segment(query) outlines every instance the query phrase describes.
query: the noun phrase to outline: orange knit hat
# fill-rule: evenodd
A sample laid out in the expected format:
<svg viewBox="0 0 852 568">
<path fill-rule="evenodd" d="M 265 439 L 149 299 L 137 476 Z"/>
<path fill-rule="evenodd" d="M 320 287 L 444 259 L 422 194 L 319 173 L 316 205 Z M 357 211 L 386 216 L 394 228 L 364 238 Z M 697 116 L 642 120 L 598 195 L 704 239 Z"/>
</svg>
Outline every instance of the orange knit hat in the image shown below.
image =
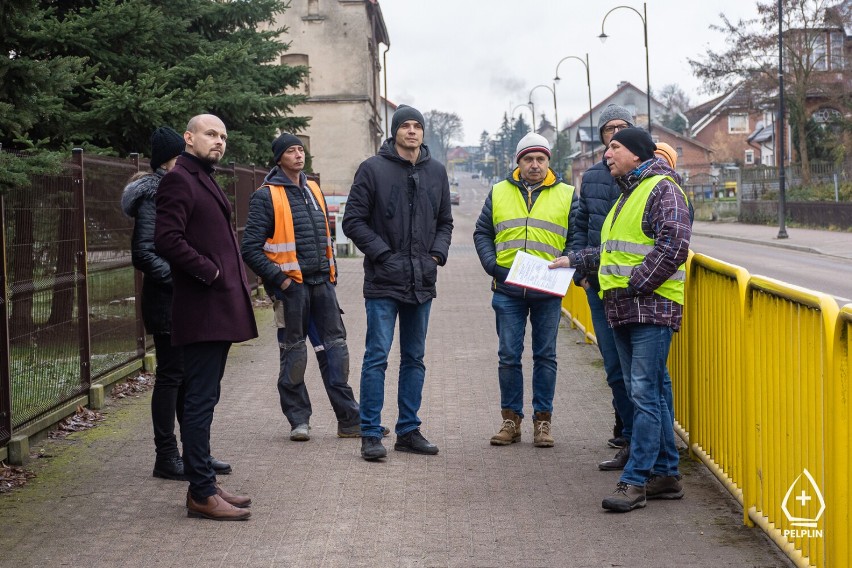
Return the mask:
<svg viewBox="0 0 852 568">
<path fill-rule="evenodd" d="M 672 169 L 676 169 L 677 159 L 678 158 L 677 153 L 669 144 L 662 142 L 656 142 L 656 149 L 654 152 L 657 156 L 665 159 Z"/>
</svg>

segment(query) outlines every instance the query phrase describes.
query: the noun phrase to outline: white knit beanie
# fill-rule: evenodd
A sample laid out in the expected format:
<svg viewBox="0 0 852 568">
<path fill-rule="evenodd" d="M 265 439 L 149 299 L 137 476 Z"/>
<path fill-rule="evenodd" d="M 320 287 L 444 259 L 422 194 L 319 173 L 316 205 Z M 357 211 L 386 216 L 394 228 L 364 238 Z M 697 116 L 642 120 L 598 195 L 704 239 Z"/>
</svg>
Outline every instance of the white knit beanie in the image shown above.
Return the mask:
<svg viewBox="0 0 852 568">
<path fill-rule="evenodd" d="M 519 141 L 516 150 L 516 164 L 524 154 L 535 152 L 541 152 L 546 154 L 550 159 L 551 155 L 551 152 L 549 143 L 546 138 L 539 134 L 532 132 L 530 132 Z"/>
</svg>

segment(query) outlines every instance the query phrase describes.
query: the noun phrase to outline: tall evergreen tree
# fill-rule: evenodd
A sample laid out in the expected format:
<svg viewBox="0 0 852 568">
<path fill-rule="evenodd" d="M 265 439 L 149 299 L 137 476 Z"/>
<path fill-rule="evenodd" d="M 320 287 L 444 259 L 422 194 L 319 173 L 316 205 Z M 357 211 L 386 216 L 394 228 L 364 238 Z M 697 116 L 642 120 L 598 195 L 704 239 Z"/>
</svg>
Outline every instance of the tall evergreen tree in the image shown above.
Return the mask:
<svg viewBox="0 0 852 568">
<path fill-rule="evenodd" d="M 68 0 L 60 3 L 46 0 L 29 3 L 42 13 L 40 20 L 31 19 L 26 29 L 38 31 L 38 51 L 44 59 L 86 63 L 84 70 L 62 99 L 62 110 L 30 126 L 29 139 L 49 139 L 52 147 L 63 148 L 78 145 L 123 156 L 132 151 L 148 152 L 148 136 L 155 127 L 167 123 L 180 131 L 192 115 L 207 112 L 221 116 L 229 130 L 228 159 L 265 163 L 268 159 L 268 144 L 278 129 L 298 131 L 306 126 L 307 118 L 292 116 L 292 108 L 304 99 L 294 92 L 308 70 L 303 67 L 291 67 L 277 64 L 289 45 L 283 41 L 286 30 L 274 27 L 274 19 L 288 7 L 287 1 L 263 0 L 228 2 L 209 0 Z"/>
</svg>

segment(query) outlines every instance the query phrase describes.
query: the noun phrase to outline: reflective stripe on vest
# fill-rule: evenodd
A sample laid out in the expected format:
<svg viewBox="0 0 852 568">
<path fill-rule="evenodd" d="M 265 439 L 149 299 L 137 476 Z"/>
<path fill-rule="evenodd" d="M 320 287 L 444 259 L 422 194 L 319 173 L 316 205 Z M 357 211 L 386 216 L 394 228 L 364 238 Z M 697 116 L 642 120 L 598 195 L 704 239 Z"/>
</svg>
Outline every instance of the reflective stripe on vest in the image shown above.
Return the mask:
<svg viewBox="0 0 852 568">
<path fill-rule="evenodd" d="M 642 221 L 649 197 L 655 186 L 664 179 L 671 181 L 683 194 L 683 191 L 670 176 L 657 175 L 645 179 L 638 184 L 620 210 L 618 217 L 614 220 L 615 212 L 625 196 L 620 197 L 608 214 L 601 230 L 601 252 L 599 276 L 602 297 L 605 290 L 620 288 L 627 288 L 632 272 L 654 248 L 655 241 L 642 232 Z M 654 291 L 658 295 L 683 305 L 684 299 L 685 264 L 682 264 L 663 284 Z"/>
<path fill-rule="evenodd" d="M 575 187 L 560 182 L 541 191 L 530 211 L 517 186 L 505 180 L 493 186 L 492 195 L 492 221 L 495 228 L 495 247 L 498 265 L 509 269 L 519 249 L 551 261 L 563 253 L 569 232 L 568 221 Z"/>
<path fill-rule="evenodd" d="M 301 283 L 303 279 L 296 252 L 295 234 L 292 213 L 284 186 L 276 185 L 266 185 L 270 190 L 274 212 L 274 234 L 262 247 L 267 257 L 292 279 L 297 282 Z M 334 260 L 333 249 L 325 203 L 321 190 L 315 182 L 308 179 L 307 184 L 324 214 L 326 229 L 326 255 L 328 259 L 330 271 L 330 281 L 334 282 L 336 278 L 336 270 Z"/>
</svg>

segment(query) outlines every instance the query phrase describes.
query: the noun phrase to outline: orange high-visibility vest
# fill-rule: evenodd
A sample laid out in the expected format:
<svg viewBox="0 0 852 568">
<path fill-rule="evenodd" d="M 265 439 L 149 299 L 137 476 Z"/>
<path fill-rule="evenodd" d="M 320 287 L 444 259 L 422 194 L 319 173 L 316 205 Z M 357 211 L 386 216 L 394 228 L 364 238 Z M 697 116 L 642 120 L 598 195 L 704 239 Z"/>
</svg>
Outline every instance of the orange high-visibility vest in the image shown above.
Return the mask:
<svg viewBox="0 0 852 568">
<path fill-rule="evenodd" d="M 291 210 L 284 186 L 276 185 L 266 185 L 270 190 L 274 211 L 275 222 L 274 235 L 264 243 L 263 250 L 267 257 L 292 279 L 299 283 L 303 282 L 302 272 L 297 258 L 294 225 Z M 307 180 L 307 184 L 321 208 L 325 216 L 326 234 L 326 256 L 329 262 L 330 274 L 330 281 L 335 283 L 336 275 L 332 243 L 325 202 L 319 186 L 311 180 Z"/>
</svg>

